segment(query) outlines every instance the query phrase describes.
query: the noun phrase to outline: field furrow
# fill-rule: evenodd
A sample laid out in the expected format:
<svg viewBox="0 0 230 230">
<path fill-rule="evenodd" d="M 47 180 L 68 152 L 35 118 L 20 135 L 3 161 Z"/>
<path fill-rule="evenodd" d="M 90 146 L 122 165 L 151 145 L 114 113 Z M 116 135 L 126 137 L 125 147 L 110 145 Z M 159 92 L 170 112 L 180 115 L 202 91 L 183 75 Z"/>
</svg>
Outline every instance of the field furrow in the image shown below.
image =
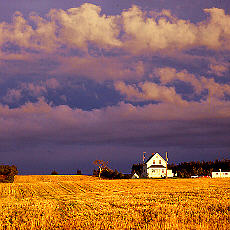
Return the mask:
<svg viewBox="0 0 230 230">
<path fill-rule="evenodd" d="M 230 179 L 197 179 L 155 180 L 100 180 L 93 177 L 83 176 L 21 176 L 17 176 L 15 184 L 0 184 L 0 230 L 17 229 L 225 229 L 229 229 L 230 223 Z"/>
</svg>

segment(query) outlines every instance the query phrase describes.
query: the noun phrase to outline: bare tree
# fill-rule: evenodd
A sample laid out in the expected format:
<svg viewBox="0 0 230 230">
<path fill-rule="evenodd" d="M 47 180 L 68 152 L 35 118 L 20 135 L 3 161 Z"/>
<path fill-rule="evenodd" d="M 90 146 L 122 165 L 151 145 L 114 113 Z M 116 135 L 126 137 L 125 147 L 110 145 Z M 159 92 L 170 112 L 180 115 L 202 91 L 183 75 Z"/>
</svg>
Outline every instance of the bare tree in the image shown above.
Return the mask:
<svg viewBox="0 0 230 230">
<path fill-rule="evenodd" d="M 101 173 L 103 170 L 103 169 L 107 168 L 108 162 L 107 160 L 106 162 L 102 160 L 96 160 L 92 163 L 95 165 L 99 168 L 99 179 L 101 177 Z"/>
</svg>

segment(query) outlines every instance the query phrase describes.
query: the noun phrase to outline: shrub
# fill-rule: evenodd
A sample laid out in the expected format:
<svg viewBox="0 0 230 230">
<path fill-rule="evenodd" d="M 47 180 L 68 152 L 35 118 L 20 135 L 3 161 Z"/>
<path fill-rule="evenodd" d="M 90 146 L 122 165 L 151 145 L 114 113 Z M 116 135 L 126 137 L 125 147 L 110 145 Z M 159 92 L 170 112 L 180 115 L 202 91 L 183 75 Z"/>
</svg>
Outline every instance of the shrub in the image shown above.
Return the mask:
<svg viewBox="0 0 230 230">
<path fill-rule="evenodd" d="M 58 172 L 55 170 L 54 169 L 51 173 L 51 175 L 58 175 Z"/>
<path fill-rule="evenodd" d="M 0 165 L 0 182 L 8 183 L 12 183 L 14 180 L 14 176 L 18 174 L 18 171 L 16 166 L 14 165 L 11 166 L 7 165 Z"/>
<path fill-rule="evenodd" d="M 101 177 L 107 179 L 105 178 L 110 179 L 123 179 L 127 178 L 125 175 L 120 172 L 118 172 L 115 168 L 114 172 L 113 170 L 108 168 L 109 167 L 107 167 L 103 169 L 101 173 Z"/>
<path fill-rule="evenodd" d="M 77 175 L 82 175 L 82 174 L 81 170 L 77 170 Z"/>
</svg>

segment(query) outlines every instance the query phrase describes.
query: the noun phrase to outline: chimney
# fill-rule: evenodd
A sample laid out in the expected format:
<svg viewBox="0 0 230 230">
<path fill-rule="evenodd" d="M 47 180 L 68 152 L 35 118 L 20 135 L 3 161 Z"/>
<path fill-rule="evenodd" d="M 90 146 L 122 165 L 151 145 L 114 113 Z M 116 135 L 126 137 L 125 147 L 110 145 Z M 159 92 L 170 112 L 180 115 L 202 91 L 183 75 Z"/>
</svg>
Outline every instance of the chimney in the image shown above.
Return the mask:
<svg viewBox="0 0 230 230">
<path fill-rule="evenodd" d="M 166 179 L 168 175 L 168 173 L 167 175 L 168 167 L 168 152 L 166 152 Z"/>
<path fill-rule="evenodd" d="M 145 157 L 146 152 L 143 152 L 143 163 L 144 165 Z"/>
</svg>

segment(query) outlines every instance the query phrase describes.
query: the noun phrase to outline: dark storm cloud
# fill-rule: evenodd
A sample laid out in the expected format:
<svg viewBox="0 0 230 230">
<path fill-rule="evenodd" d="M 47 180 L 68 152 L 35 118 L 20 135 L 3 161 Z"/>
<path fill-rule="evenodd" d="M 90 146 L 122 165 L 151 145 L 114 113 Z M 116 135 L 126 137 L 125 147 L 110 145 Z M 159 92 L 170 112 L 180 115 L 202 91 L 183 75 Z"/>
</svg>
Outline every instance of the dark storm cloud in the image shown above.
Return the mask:
<svg viewBox="0 0 230 230">
<path fill-rule="evenodd" d="M 113 143 L 128 145 L 150 145 L 154 143 L 159 146 L 187 146 L 192 147 L 201 146 L 205 147 L 210 146 L 229 146 L 229 136 L 225 134 L 229 133 L 229 116 L 225 106 L 229 104 L 228 102 L 219 104 L 219 110 L 210 115 L 210 106 L 207 101 L 201 104 L 196 102 L 191 102 L 193 109 L 192 114 L 189 108 L 185 106 L 177 107 L 177 110 L 171 110 L 174 106 L 166 103 L 151 105 L 147 105 L 143 107 L 136 107 L 130 104 L 126 104 L 122 103 L 118 106 L 114 106 L 90 111 L 84 111 L 80 109 L 72 109 L 67 106 L 60 106 L 52 107 L 41 100 L 35 104 L 29 103 L 19 108 L 11 109 L 5 107 L 1 107 L 1 128 L 2 132 L 0 138 L 0 143 L 23 143 L 26 145 L 31 145 L 44 143 L 69 144 L 98 144 Z M 203 114 L 199 113 L 202 108 Z"/>
</svg>

